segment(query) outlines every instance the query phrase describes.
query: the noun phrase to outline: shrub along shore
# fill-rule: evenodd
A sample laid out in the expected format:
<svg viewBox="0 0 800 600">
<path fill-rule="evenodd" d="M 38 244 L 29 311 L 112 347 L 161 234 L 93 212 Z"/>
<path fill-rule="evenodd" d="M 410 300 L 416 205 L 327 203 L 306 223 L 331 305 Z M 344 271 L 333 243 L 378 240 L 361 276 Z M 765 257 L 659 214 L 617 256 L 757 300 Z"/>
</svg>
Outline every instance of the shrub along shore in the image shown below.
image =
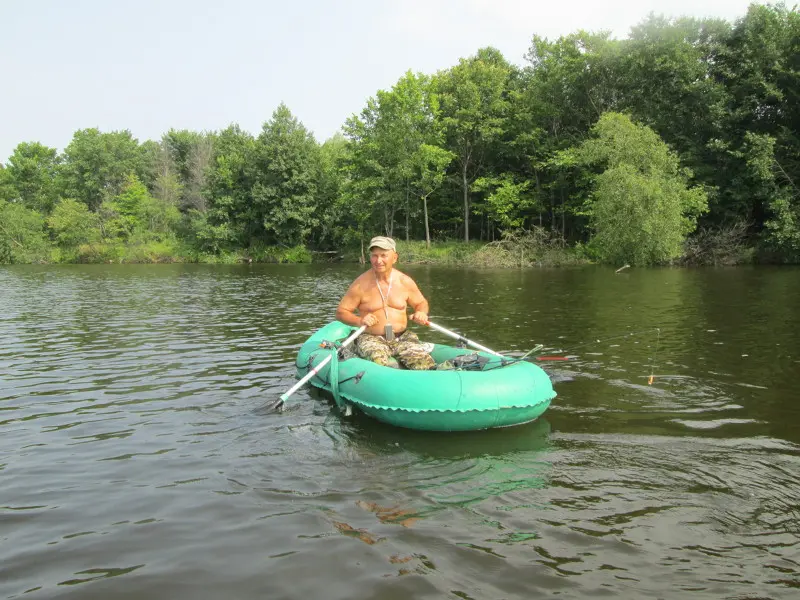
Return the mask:
<svg viewBox="0 0 800 600">
<path fill-rule="evenodd" d="M 422 264 L 460 266 L 474 268 L 518 268 L 558 267 L 593 264 L 598 262 L 587 246 L 580 245 L 567 246 L 558 238 L 536 229 L 531 231 L 508 233 L 502 239 L 490 242 L 474 241 L 467 243 L 457 240 L 433 242 L 396 240 L 401 264 Z M 244 250 L 213 253 L 201 253 L 176 241 L 172 243 L 149 243 L 138 245 L 101 244 L 80 246 L 75 253 L 65 258 L 57 248 L 52 250 L 52 260 L 38 260 L 37 264 L 68 262 L 74 263 L 147 264 L 182 263 L 232 264 L 282 263 L 287 264 L 316 263 L 366 263 L 366 249 L 354 246 L 338 250 L 316 251 L 301 245 L 291 247 L 271 246 L 255 247 Z M 755 262 L 756 250 L 745 244 L 744 237 L 728 232 L 714 234 L 704 231 L 686 241 L 684 254 L 669 264 L 676 265 L 726 265 L 751 264 Z"/>
</svg>

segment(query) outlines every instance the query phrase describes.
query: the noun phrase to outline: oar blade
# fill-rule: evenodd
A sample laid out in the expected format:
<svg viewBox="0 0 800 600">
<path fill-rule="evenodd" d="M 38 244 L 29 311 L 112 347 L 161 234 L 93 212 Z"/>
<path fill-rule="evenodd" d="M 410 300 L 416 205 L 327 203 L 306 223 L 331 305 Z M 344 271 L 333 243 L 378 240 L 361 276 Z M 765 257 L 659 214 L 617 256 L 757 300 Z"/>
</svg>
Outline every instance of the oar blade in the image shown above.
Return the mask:
<svg viewBox="0 0 800 600">
<path fill-rule="evenodd" d="M 332 354 L 329 354 L 313 368 L 302 378 L 297 382 L 276 401 L 274 401 L 265 407 L 268 410 L 282 410 L 288 398 L 319 372 L 332 358 Z M 360 335 L 365 331 L 366 326 L 362 326 L 355 331 L 341 344 L 340 348 L 344 348 L 350 344 Z M 331 352 L 336 352 L 335 347 Z"/>
<path fill-rule="evenodd" d="M 263 411 L 270 412 L 282 412 L 285 405 L 285 399 L 283 395 L 281 397 L 275 400 L 269 401 L 262 409 Z"/>
</svg>

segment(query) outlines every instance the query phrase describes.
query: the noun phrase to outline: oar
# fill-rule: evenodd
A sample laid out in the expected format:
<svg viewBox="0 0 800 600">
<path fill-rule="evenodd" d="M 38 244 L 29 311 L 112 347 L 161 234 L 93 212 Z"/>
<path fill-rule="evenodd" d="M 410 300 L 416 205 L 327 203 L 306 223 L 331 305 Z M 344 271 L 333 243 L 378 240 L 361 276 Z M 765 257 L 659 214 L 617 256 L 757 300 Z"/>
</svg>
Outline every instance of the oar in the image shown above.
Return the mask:
<svg viewBox="0 0 800 600">
<path fill-rule="evenodd" d="M 299 389 L 322 369 L 326 365 L 331 361 L 333 355 L 329 354 L 315 367 L 311 370 L 285 393 L 281 395 L 279 399 L 272 408 L 277 409 L 281 408 L 288 398 Z M 340 348 L 343 348 L 349 345 L 366 330 L 365 324 L 351 334 L 348 338 L 343 341 Z M 337 352 L 336 347 L 332 351 Z"/>
<path fill-rule="evenodd" d="M 539 350 L 543 347 L 540 343 L 523 356 L 518 358 L 514 357 L 508 357 L 479 344 L 441 326 L 430 321 L 426 324 L 433 329 L 438 331 L 472 347 L 487 353 L 518 362 L 522 361 L 533 352 Z M 547 360 L 568 360 L 568 357 L 548 356 L 536 357 L 536 360 L 546 361 Z"/>
<path fill-rule="evenodd" d="M 433 322 L 427 321 L 427 325 L 433 329 L 474 348 L 487 353 L 505 358 L 503 355 L 484 346 L 468 339 Z"/>
</svg>

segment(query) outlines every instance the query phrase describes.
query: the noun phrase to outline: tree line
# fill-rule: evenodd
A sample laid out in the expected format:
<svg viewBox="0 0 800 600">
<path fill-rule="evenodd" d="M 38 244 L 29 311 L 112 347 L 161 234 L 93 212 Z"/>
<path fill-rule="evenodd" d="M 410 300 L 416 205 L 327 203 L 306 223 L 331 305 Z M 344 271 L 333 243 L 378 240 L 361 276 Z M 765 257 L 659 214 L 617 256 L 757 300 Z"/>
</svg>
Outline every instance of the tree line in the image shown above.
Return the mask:
<svg viewBox="0 0 800 600">
<path fill-rule="evenodd" d="M 378 91 L 332 138 L 320 144 L 285 105 L 279 105 L 256 137 L 234 125 L 214 133 L 172 129 L 159 140 L 140 143 L 127 131 L 78 130 L 62 153 L 37 142 L 21 142 L 0 169 L 0 262 L 213 259 L 220 256 L 292 256 L 301 259 L 310 251 L 360 247 L 375 232 L 428 243 L 454 239 L 491 242 L 534 229 L 571 251 L 606 263 L 655 264 L 716 252 L 722 244 L 745 244 L 753 257 L 776 262 L 798 262 L 800 252 L 800 17 L 782 4 L 753 4 L 739 20 L 649 17 L 620 41 L 605 33 L 579 31 L 552 41 L 534 35 L 523 66 L 511 65 L 495 48 L 485 48 L 434 75 L 406 72 L 391 89 Z"/>
</svg>

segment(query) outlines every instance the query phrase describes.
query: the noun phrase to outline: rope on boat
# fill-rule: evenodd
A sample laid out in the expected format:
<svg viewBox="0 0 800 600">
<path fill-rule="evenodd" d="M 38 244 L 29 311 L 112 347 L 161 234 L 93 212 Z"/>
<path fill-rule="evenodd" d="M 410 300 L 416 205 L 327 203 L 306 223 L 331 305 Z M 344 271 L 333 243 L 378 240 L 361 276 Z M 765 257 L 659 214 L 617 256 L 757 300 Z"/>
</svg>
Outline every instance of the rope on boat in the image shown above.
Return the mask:
<svg viewBox="0 0 800 600">
<path fill-rule="evenodd" d="M 331 390 L 334 400 L 339 408 L 343 410 L 343 402 L 339 393 L 339 352 L 337 348 L 331 349 L 332 355 L 332 359 L 330 363 L 329 377 L 330 381 Z"/>
</svg>

